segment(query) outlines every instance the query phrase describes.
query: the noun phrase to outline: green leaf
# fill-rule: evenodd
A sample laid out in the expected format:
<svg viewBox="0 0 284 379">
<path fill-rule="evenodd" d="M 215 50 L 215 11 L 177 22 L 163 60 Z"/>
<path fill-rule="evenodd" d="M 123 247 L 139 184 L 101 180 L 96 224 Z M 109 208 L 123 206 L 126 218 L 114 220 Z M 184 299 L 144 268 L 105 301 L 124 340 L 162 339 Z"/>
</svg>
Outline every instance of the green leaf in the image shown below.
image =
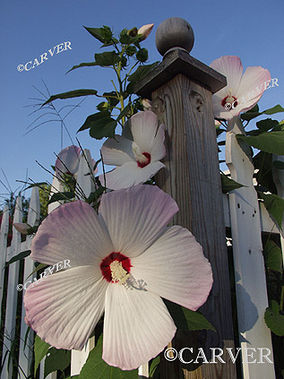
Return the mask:
<svg viewBox="0 0 284 379">
<path fill-rule="evenodd" d="M 118 379 L 137 379 L 138 375 L 138 370 L 127 371 L 123 371 L 118 368 L 110 366 L 106 362 L 102 360 L 102 352 L 103 336 L 101 335 L 95 347 L 89 354 L 88 358 L 79 375 L 79 379 L 111 379 L 109 378 Z"/>
<path fill-rule="evenodd" d="M 98 65 L 103 67 L 110 66 L 114 65 L 116 63 L 120 60 L 119 55 L 114 51 L 110 51 L 112 52 L 96 53 L 95 56 L 95 60 Z"/>
<path fill-rule="evenodd" d="M 20 260 L 24 259 L 31 254 L 31 250 L 27 250 L 20 252 L 20 253 L 13 257 L 7 262 L 6 261 L 6 266 L 10 265 L 10 264 Z"/>
<path fill-rule="evenodd" d="M 127 105 L 119 115 L 116 120 L 118 121 L 122 119 L 124 117 L 130 114 L 128 113 L 131 111 L 131 107 L 132 103 L 128 103 Z"/>
<path fill-rule="evenodd" d="M 282 254 L 281 249 L 274 241 L 269 239 L 266 243 L 264 249 L 264 253 L 266 265 L 269 269 L 282 273 Z"/>
<path fill-rule="evenodd" d="M 45 362 L 44 371 L 44 377 L 53 372 L 59 370 L 63 371 L 64 370 L 68 367 L 71 361 L 71 351 L 61 349 L 57 349 L 53 347 L 49 349 Z"/>
<path fill-rule="evenodd" d="M 254 114 L 259 113 L 259 107 L 257 103 L 253 108 L 242 114 L 240 116 L 243 120 L 247 120 L 248 121 L 254 118 L 255 117 Z"/>
<path fill-rule="evenodd" d="M 242 141 L 249 145 L 254 147 L 262 151 L 279 155 L 284 155 L 284 131 L 275 131 L 271 132 L 266 132 L 262 133 L 257 136 L 249 136 L 239 135 L 235 136 L 237 137 L 238 141 Z"/>
<path fill-rule="evenodd" d="M 48 202 L 48 204 L 50 204 L 57 201 L 66 200 L 70 200 L 74 198 L 75 196 L 74 192 L 58 192 L 53 194 Z"/>
<path fill-rule="evenodd" d="M 43 106 L 57 99 L 65 99 L 83 96 L 93 95 L 97 95 L 97 90 L 91 89 L 81 89 L 77 90 L 69 91 L 68 92 L 57 94 L 50 97 L 42 106 Z"/>
<path fill-rule="evenodd" d="M 265 194 L 261 192 L 258 192 L 259 196 L 264 200 L 264 204 L 271 217 L 277 225 L 279 229 L 282 229 L 282 224 L 284 209 L 284 199 L 274 194 Z"/>
<path fill-rule="evenodd" d="M 109 103 L 106 101 L 104 101 L 102 102 L 97 105 L 97 109 L 101 112 L 108 111 L 109 107 Z"/>
<path fill-rule="evenodd" d="M 267 325 L 271 330 L 273 333 L 279 336 L 284 336 L 284 315 L 280 313 L 280 307 L 278 303 L 274 300 L 272 300 L 271 303 L 271 307 L 266 308 L 264 318 Z"/>
<path fill-rule="evenodd" d="M 119 40 L 121 44 L 128 45 L 137 43 L 139 40 L 139 38 L 137 34 L 137 28 L 132 28 L 131 30 L 123 29 L 120 33 L 120 35 Z"/>
<path fill-rule="evenodd" d="M 48 267 L 48 265 L 46 264 L 40 263 L 26 279 L 26 280 L 35 273 L 39 271 L 44 268 Z"/>
<path fill-rule="evenodd" d="M 256 124 L 257 128 L 261 130 L 263 132 L 265 132 L 275 127 L 280 123 L 276 120 L 272 120 L 271 118 L 269 118 L 256 122 Z"/>
<path fill-rule="evenodd" d="M 87 117 L 87 118 L 84 123 L 81 127 L 77 132 L 77 133 L 84 130 L 88 129 L 94 126 L 95 126 L 96 122 L 100 120 L 100 119 L 109 118 L 110 118 L 110 113 L 107 111 L 101 111 Z"/>
<path fill-rule="evenodd" d="M 97 62 L 84 62 L 86 63 L 81 63 L 78 65 L 73 66 L 70 70 L 67 71 L 67 73 L 68 73 L 75 69 L 83 67 L 98 66 Z"/>
<path fill-rule="evenodd" d="M 104 25 L 104 26 L 100 28 L 96 28 L 84 27 L 91 35 L 101 42 L 105 44 L 111 43 L 113 34 L 110 28 L 110 27 Z"/>
<path fill-rule="evenodd" d="M 42 188 L 42 187 L 47 185 L 47 183 L 45 182 L 36 182 L 38 183 L 33 183 L 26 187 L 25 189 L 29 189 L 35 187 L 37 187 Z"/>
<path fill-rule="evenodd" d="M 271 115 L 276 113 L 283 112 L 284 112 L 284 108 L 278 104 L 279 105 L 277 105 L 262 112 L 259 112 L 258 104 L 253 108 L 245 113 L 241 114 L 241 118 L 248 121 L 263 114 Z"/>
<path fill-rule="evenodd" d="M 160 356 L 158 355 L 157 357 L 153 359 L 150 365 L 149 370 L 149 376 L 150 378 L 154 378 L 154 376 L 159 369 L 160 360 Z"/>
<path fill-rule="evenodd" d="M 167 307 L 169 312 L 173 319 L 177 328 L 181 330 L 188 330 L 192 331 L 199 330 L 204 330 L 202 329 L 217 331 L 214 327 L 202 314 L 196 311 L 192 311 L 177 304 L 164 299 L 164 303 L 165 303 Z"/>
<path fill-rule="evenodd" d="M 222 191 L 223 193 L 227 193 L 233 190 L 243 187 L 243 185 L 239 183 L 238 183 L 232 179 L 222 173 L 221 174 L 221 179 Z"/>
<path fill-rule="evenodd" d="M 133 56 L 135 54 L 137 50 L 135 46 L 131 45 L 132 46 L 128 46 L 126 49 L 126 54 L 129 56 Z"/>
<path fill-rule="evenodd" d="M 148 57 L 148 53 L 147 49 L 143 48 L 139 50 L 138 51 L 136 54 L 136 59 L 141 62 L 143 62 L 147 61 Z"/>
<path fill-rule="evenodd" d="M 159 64 L 159 62 L 155 62 L 152 64 L 139 66 L 135 72 L 127 78 L 130 83 L 129 83 L 126 90 L 127 90 L 128 93 L 133 93 L 132 90 L 133 92 L 134 85 L 140 81 L 151 71 Z"/>
<path fill-rule="evenodd" d="M 253 163 L 254 167 L 257 172 L 254 175 L 258 185 L 262 186 L 265 190 L 265 191 L 269 191 L 272 193 L 277 193 L 276 188 L 273 180 L 272 173 L 272 154 L 261 151 L 258 154 L 253 157 Z"/>
<path fill-rule="evenodd" d="M 105 187 L 101 186 L 95 191 L 90 193 L 89 198 L 88 196 L 87 202 L 90 204 L 97 201 L 100 197 L 105 191 Z"/>
<path fill-rule="evenodd" d="M 34 348 L 35 359 L 34 372 L 34 377 L 36 374 L 36 372 L 40 362 L 44 358 L 47 353 L 49 348 L 50 348 L 50 345 L 43 341 L 36 335 L 35 337 Z"/>
<path fill-rule="evenodd" d="M 115 133 L 115 129 L 117 124 L 117 121 L 109 117 L 108 118 L 104 118 L 99 120 L 95 123 L 95 125 L 90 128 L 89 133 L 91 137 L 97 139 L 101 139 L 105 137 L 114 137 Z"/>
<path fill-rule="evenodd" d="M 107 92 L 103 93 L 103 98 L 104 96 L 107 100 L 110 106 L 113 107 L 119 103 L 119 98 L 118 100 L 117 95 L 115 91 L 111 91 L 113 92 Z"/>
<path fill-rule="evenodd" d="M 200 313 L 196 311 L 193 311 L 183 307 L 183 311 L 185 316 L 188 327 L 188 330 L 193 330 L 191 331 L 198 330 L 204 330 L 202 329 L 208 330 L 212 330 L 216 332 L 216 330 L 212 324 Z"/>
</svg>

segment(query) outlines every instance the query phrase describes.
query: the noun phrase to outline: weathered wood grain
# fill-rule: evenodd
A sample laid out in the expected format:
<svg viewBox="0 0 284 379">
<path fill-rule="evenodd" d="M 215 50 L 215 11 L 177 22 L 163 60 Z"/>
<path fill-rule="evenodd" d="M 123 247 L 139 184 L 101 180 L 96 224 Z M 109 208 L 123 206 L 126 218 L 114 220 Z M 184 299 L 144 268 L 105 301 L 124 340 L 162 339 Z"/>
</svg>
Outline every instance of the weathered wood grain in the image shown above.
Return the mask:
<svg viewBox="0 0 284 379">
<path fill-rule="evenodd" d="M 213 287 L 207 302 L 201 309 L 202 312 L 216 328 L 218 333 L 207 333 L 206 347 L 234 347 L 233 334 L 227 252 L 225 241 L 225 231 L 221 187 L 217 152 L 216 135 L 212 110 L 211 92 L 180 73 L 152 93 L 153 108 L 160 120 L 166 125 L 167 141 L 167 156 L 165 164 L 167 168 L 159 173 L 156 179 L 159 186 L 176 200 L 180 210 L 175 217 L 173 223 L 189 228 L 203 247 L 205 256 L 209 259 L 213 269 L 214 281 Z M 235 367 L 229 359 L 226 364 L 203 364 L 199 369 L 186 374 L 186 378 L 196 379 L 201 377 L 208 379 L 225 378 L 236 378 Z M 169 373 L 165 378 L 174 378 L 173 373 Z M 191 341 L 189 338 L 186 346 L 190 346 Z M 176 373 L 178 379 L 180 374 Z"/>
<path fill-rule="evenodd" d="M 134 88 L 134 92 L 143 97 L 149 98 L 151 97 L 151 93 L 161 86 L 165 84 L 176 75 L 181 73 L 190 78 L 191 80 L 202 84 L 202 86 L 208 88 L 213 93 L 217 92 L 226 85 L 226 77 L 211 68 L 190 55 L 185 51 L 177 49 L 167 53 L 160 64 L 140 81 Z"/>
</svg>

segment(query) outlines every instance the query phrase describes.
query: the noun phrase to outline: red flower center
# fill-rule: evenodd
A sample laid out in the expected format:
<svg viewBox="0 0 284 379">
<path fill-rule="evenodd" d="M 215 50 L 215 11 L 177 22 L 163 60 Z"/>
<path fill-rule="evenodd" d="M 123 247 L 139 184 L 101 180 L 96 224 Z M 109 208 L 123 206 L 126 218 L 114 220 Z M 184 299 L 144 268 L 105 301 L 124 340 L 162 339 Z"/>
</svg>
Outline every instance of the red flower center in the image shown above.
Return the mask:
<svg viewBox="0 0 284 379">
<path fill-rule="evenodd" d="M 221 104 L 225 109 L 229 111 L 230 110 L 236 108 L 238 104 L 238 101 L 236 97 L 234 96 L 227 96 L 222 100 Z"/>
<path fill-rule="evenodd" d="M 142 168 L 148 165 L 151 161 L 151 154 L 147 152 L 144 152 L 143 151 L 142 156 L 143 154 L 146 159 L 142 161 L 137 160 L 137 163 L 138 167 Z"/>
<path fill-rule="evenodd" d="M 116 282 L 116 280 L 113 280 L 113 270 L 111 266 L 113 262 L 117 261 L 120 266 L 121 266 L 121 270 L 123 270 L 128 273 L 130 272 L 131 264 L 131 262 L 129 258 L 119 252 L 113 252 L 103 259 L 100 265 L 100 267 L 103 277 L 109 282 Z"/>
</svg>

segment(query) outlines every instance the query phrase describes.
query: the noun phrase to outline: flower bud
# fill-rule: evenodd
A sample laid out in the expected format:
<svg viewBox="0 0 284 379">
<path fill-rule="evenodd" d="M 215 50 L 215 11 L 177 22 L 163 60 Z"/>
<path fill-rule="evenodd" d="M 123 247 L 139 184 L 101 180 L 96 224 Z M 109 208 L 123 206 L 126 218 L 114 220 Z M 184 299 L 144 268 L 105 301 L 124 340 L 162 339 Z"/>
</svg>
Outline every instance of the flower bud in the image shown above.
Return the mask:
<svg viewBox="0 0 284 379">
<path fill-rule="evenodd" d="M 148 99 L 144 98 L 146 99 L 142 99 L 142 104 L 144 112 L 145 111 L 147 110 L 152 111 L 152 102 Z"/>
<path fill-rule="evenodd" d="M 141 40 L 145 40 L 147 38 L 151 31 L 154 25 L 155 24 L 146 24 L 139 28 L 138 33 L 138 35 L 141 35 Z"/>
<path fill-rule="evenodd" d="M 137 60 L 143 63 L 143 62 L 147 61 L 148 57 L 148 53 L 147 49 L 144 48 L 137 51 L 136 56 Z"/>
<path fill-rule="evenodd" d="M 29 224 L 25 223 L 13 223 L 13 225 L 17 231 L 24 235 L 28 235 L 30 231 L 31 227 L 32 228 Z"/>
<path fill-rule="evenodd" d="M 128 30 L 127 34 L 131 37 L 135 37 L 137 34 L 137 28 L 135 27 L 133 28 L 129 30 Z"/>
</svg>

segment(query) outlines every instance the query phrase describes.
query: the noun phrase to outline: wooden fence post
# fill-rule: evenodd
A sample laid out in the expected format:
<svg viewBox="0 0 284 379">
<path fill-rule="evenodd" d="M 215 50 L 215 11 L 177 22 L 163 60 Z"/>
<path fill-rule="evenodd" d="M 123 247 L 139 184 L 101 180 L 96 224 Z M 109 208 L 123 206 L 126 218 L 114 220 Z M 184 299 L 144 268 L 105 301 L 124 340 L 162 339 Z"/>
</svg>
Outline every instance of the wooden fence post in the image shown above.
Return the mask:
<svg viewBox="0 0 284 379">
<path fill-rule="evenodd" d="M 234 365 L 225 353 L 225 347 L 234 347 L 234 338 L 232 322 L 230 287 L 227 255 L 221 186 L 214 121 L 212 106 L 212 94 L 224 87 L 226 83 L 225 77 L 189 55 L 191 49 L 193 45 L 193 33 L 191 27 L 185 20 L 178 18 L 170 18 L 162 23 L 158 28 L 156 35 L 157 48 L 163 56 L 163 61 L 136 86 L 135 92 L 145 98 L 152 99 L 152 108 L 166 127 L 167 156 L 165 160 L 166 168 L 159 173 L 156 179 L 159 186 L 176 200 L 180 210 L 174 219 L 174 223 L 189 228 L 203 247 L 205 256 L 209 259 L 213 269 L 214 283 L 210 296 L 204 306 L 200 309 L 215 327 L 218 333 L 207 332 L 206 353 L 210 347 L 220 347 L 224 349 L 224 359 L 227 363 L 205 364 L 193 371 L 184 370 L 182 375 L 180 366 L 174 368 L 173 362 L 164 362 L 164 367 L 161 374 L 163 378 L 181 378 L 232 379 L 236 378 L 236 371 Z M 180 348 L 192 346 L 190 337 L 179 343 Z"/>
</svg>

